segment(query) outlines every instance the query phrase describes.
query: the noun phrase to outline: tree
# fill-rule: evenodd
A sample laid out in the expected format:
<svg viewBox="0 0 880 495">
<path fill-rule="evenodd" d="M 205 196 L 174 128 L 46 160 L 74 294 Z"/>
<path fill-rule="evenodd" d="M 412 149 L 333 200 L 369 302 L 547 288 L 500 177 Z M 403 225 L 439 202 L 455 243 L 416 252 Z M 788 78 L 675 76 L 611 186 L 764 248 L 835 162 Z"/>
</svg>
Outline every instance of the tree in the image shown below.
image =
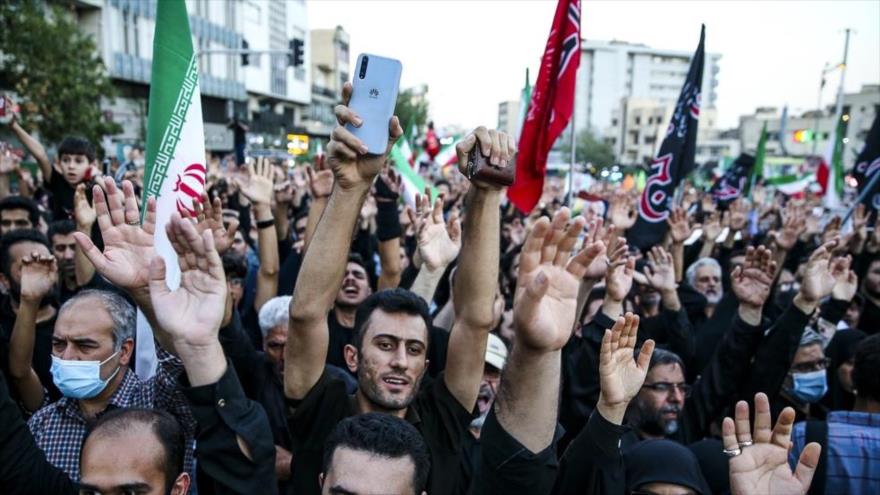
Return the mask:
<svg viewBox="0 0 880 495">
<path fill-rule="evenodd" d="M 413 125 L 420 129 L 426 126 L 429 104 L 424 95 L 428 91 L 425 89 L 408 88 L 399 92 L 396 103 L 395 113 L 398 117 L 405 133 L 409 135 L 410 130 Z"/>
<path fill-rule="evenodd" d="M 25 127 L 36 126 L 45 143 L 58 143 L 68 134 L 81 135 L 93 143 L 98 143 L 103 135 L 119 133 L 121 126 L 106 119 L 100 108 L 100 98 L 113 98 L 114 90 L 91 37 L 79 31 L 76 22 L 59 6 L 48 6 L 43 2 L 35 0 L 0 2 L 0 53 L 4 54 L 0 68 L 0 85 L 13 88 L 19 96 L 22 123 Z"/>
<path fill-rule="evenodd" d="M 577 163 L 590 163 L 597 169 L 603 169 L 612 166 L 615 161 L 614 153 L 610 145 L 604 142 L 597 140 L 587 128 L 576 135 L 576 142 L 575 159 Z M 560 138 L 564 141 L 561 147 L 564 155 L 567 159 L 570 153 L 570 139 L 566 134 Z"/>
</svg>

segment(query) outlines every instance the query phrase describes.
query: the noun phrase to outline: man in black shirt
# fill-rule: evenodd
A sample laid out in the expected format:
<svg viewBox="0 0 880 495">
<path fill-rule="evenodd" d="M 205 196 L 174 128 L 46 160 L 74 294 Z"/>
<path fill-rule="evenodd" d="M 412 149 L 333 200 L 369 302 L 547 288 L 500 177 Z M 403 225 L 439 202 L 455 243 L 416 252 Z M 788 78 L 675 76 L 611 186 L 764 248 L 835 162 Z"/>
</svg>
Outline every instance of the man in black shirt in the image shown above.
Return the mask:
<svg viewBox="0 0 880 495">
<path fill-rule="evenodd" d="M 372 292 L 368 274 L 363 260 L 358 254 L 350 254 L 346 263 L 345 274 L 335 299 L 332 310 L 327 316 L 330 339 L 327 356 L 327 364 L 347 369 L 344 356 L 344 348 L 352 342 L 354 334 L 355 315 L 358 308 Z"/>
<path fill-rule="evenodd" d="M 0 302 L 0 368 L 10 378 L 13 396 L 17 399 L 25 399 L 18 394 L 18 390 L 22 383 L 17 380 L 29 380 L 25 369 L 15 371 L 10 369 L 9 354 L 14 331 L 21 305 L 21 286 L 22 260 L 34 253 L 43 258 L 51 257 L 49 245 L 44 235 L 36 230 L 26 229 L 12 232 L 0 238 L 0 281 L 8 287 L 8 294 Z M 61 396 L 52 379 L 50 371 L 52 348 L 52 338 L 57 313 L 51 295 L 42 299 L 33 315 L 35 328 L 34 333 L 25 337 L 33 340 L 33 348 L 31 364 L 40 381 L 48 390 L 50 399 L 55 400 Z M 40 400 L 24 405 L 34 412 L 41 404 Z"/>
<path fill-rule="evenodd" d="M 292 486 L 295 493 L 317 494 L 324 442 L 338 421 L 357 413 L 382 412 L 404 418 L 418 429 L 430 450 L 432 467 L 428 483 L 428 493 L 450 493 L 455 487 L 462 438 L 471 419 L 483 370 L 487 337 L 492 324 L 499 260 L 501 187 L 473 181 L 469 197 L 461 258 L 455 289 L 456 323 L 451 333 L 445 373 L 426 387 L 419 387 L 427 367 L 430 319 L 425 302 L 419 296 L 399 289 L 373 295 L 359 308 L 355 321 L 355 342 L 344 349 L 347 368 L 358 373 L 359 390 L 353 398 L 347 395 L 342 382 L 330 379 L 324 369 L 330 339 L 326 317 L 345 275 L 345 261 L 359 211 L 384 164 L 389 147 L 403 132 L 396 117 L 390 120 L 390 144 L 383 155 L 367 155 L 367 147 L 342 125 L 362 126 L 362 120 L 344 105 L 335 107 L 339 123 L 328 146 L 328 163 L 337 180 L 305 255 L 290 307 L 290 326 L 285 358 L 284 386 L 291 412 L 289 419 L 293 448 Z M 467 154 L 477 145 L 495 166 L 506 167 L 516 146 L 510 136 L 480 127 L 456 146 L 460 169 L 467 166 Z M 351 86 L 347 83 L 343 91 L 345 102 L 351 96 Z"/>
</svg>

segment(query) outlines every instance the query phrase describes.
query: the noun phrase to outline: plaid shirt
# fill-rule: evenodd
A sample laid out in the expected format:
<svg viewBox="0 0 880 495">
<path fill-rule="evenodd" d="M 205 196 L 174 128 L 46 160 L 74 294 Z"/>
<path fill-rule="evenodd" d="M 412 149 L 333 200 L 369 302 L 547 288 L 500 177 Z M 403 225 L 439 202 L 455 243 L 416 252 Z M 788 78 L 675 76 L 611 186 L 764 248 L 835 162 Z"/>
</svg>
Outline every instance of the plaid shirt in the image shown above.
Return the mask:
<svg viewBox="0 0 880 495">
<path fill-rule="evenodd" d="M 880 494 L 880 413 L 851 412 L 847 411 L 833 411 L 827 417 L 828 426 L 826 479 L 825 494 L 830 495 Z M 794 468 L 806 442 L 806 423 L 802 422 L 795 425 L 792 438 L 793 446 L 789 455 L 789 462 Z"/>
<path fill-rule="evenodd" d="M 142 408 L 163 410 L 173 415 L 182 425 L 187 441 L 184 469 L 193 474 L 193 452 L 196 424 L 186 399 L 178 389 L 178 378 L 184 369 L 181 361 L 157 345 L 158 368 L 155 375 L 146 382 L 141 381 L 133 371 L 127 369 L 119 387 L 110 399 L 106 410 L 118 408 Z M 37 411 L 27 422 L 38 447 L 45 453 L 48 462 L 66 473 L 77 483 L 80 479 L 79 461 L 81 445 L 91 422 L 83 417 L 78 400 L 65 397 Z"/>
</svg>

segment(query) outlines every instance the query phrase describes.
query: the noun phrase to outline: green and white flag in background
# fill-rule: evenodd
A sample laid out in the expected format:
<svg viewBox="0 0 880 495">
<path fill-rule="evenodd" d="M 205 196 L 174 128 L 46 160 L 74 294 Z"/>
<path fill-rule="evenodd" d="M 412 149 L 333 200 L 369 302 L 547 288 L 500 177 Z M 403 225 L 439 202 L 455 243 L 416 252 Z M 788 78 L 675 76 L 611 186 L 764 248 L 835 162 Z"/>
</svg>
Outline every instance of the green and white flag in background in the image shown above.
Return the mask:
<svg viewBox="0 0 880 495">
<path fill-rule="evenodd" d="M 157 205 L 154 241 L 157 253 L 165 259 L 167 282 L 171 289 L 179 287 L 180 273 L 176 255 L 166 235 L 165 227 L 173 212 L 186 210 L 193 213 L 193 204 L 205 189 L 206 175 L 204 138 L 197 58 L 193 46 L 185 0 L 160 0 L 157 5 L 150 84 L 144 187 L 144 210 L 148 198 L 155 197 Z M 138 324 L 138 347 L 136 369 L 140 376 L 151 376 L 155 369 L 155 352 L 151 331 L 139 311 Z"/>
<path fill-rule="evenodd" d="M 531 96 L 532 90 L 529 79 L 529 71 L 526 67 L 525 85 L 521 91 L 519 112 L 518 113 L 518 120 L 516 124 L 516 132 L 515 139 L 518 144 L 522 127 L 527 115 L 531 100 Z"/>
</svg>

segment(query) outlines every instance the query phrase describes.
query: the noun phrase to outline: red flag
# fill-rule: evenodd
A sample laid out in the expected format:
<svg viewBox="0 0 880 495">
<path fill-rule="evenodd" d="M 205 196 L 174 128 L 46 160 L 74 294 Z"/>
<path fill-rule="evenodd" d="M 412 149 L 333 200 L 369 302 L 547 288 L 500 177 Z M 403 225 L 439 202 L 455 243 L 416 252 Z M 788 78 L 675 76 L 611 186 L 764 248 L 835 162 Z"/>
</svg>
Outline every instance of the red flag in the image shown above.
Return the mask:
<svg viewBox="0 0 880 495">
<path fill-rule="evenodd" d="M 516 167 L 516 182 L 508 189 L 508 198 L 522 211 L 528 213 L 533 209 L 541 197 L 546 169 L 547 156 L 554 143 L 569 122 L 573 111 L 576 74 L 580 59 L 580 0 L 559 0 L 556 12 L 525 121 L 520 135 Z"/>
</svg>

